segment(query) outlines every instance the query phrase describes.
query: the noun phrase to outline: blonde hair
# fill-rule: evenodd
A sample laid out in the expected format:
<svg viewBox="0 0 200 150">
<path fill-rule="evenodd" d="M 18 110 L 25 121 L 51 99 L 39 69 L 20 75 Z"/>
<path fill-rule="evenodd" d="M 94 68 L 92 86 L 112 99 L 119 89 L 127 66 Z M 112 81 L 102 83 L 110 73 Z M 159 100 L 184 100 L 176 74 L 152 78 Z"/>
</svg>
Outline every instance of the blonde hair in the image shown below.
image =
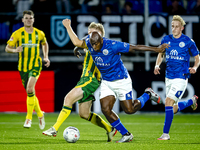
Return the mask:
<svg viewBox="0 0 200 150">
<path fill-rule="evenodd" d="M 186 24 L 182 17 L 178 15 L 174 15 L 172 21 L 179 21 L 183 27 L 185 24 Z"/>
<path fill-rule="evenodd" d="M 105 35 L 105 31 L 103 25 L 101 23 L 97 23 L 93 22 L 89 24 L 91 25 L 88 26 L 88 29 L 94 29 L 99 30 L 102 34 L 103 38 Z"/>
</svg>

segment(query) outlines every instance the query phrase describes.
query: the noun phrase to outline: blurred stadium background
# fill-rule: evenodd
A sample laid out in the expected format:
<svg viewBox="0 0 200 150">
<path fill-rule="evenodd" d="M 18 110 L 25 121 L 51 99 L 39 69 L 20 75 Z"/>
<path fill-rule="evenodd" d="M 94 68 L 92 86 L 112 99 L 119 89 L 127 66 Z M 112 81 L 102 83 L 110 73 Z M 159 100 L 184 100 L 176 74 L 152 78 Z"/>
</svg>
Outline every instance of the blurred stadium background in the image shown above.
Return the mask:
<svg viewBox="0 0 200 150">
<path fill-rule="evenodd" d="M 92 21 L 104 24 L 106 34 L 105 37 L 134 44 L 143 44 L 153 46 L 158 46 L 163 36 L 171 33 L 171 27 L 170 25 L 173 13 L 168 11 L 174 1 L 168 0 L 7 0 L 1 2 L 0 7 L 0 112 L 10 111 L 13 112 L 26 112 L 26 107 L 25 102 L 26 94 L 23 88 L 17 68 L 17 64 L 18 58 L 17 54 L 10 54 L 5 52 L 6 43 L 13 32 L 23 26 L 21 19 L 23 11 L 29 9 L 33 10 L 35 14 L 35 20 L 34 27 L 44 31 L 48 41 L 50 50 L 49 57 L 52 65 L 48 68 L 43 67 L 43 70 L 36 86 L 36 93 L 40 101 L 41 107 L 45 112 L 56 112 L 61 110 L 63 103 L 64 96 L 74 87 L 79 80 L 82 70 L 83 56 L 79 59 L 73 56 L 73 46 L 65 29 L 62 24 L 62 20 L 66 18 L 71 18 L 72 22 L 72 27 L 80 39 L 87 34 L 87 27 Z M 134 54 L 122 54 L 122 59 L 129 72 L 133 82 L 134 98 L 139 97 L 144 91 L 145 87 L 151 87 L 162 97 L 163 104 L 158 105 L 149 101 L 141 111 L 152 112 L 164 112 L 165 86 L 164 82 L 165 76 L 165 62 L 161 66 L 161 75 L 155 76 L 153 72 L 157 54 L 150 52 L 141 53 L 137 52 Z M 200 13 L 197 8 L 198 0 L 177 0 L 179 6 L 186 10 L 175 13 L 181 15 L 186 22 L 184 33 L 194 40 L 199 48 L 200 44 L 199 38 L 200 32 Z M 190 99 L 195 94 L 200 96 L 200 92 L 199 88 L 200 82 L 200 72 L 198 69 L 197 73 L 190 78 L 188 86 L 182 100 Z M 95 101 L 92 110 L 96 112 L 101 112 L 99 101 Z M 118 102 L 116 102 L 114 110 L 118 113 L 122 112 Z M 190 107 L 183 111 L 184 113 L 193 112 Z M 73 111 L 77 112 L 77 104 L 74 104 Z M 131 6 L 131 11 L 124 9 Z M 194 59 L 191 59 L 191 66 L 194 62 Z M 200 112 L 199 108 L 194 112 Z"/>
</svg>

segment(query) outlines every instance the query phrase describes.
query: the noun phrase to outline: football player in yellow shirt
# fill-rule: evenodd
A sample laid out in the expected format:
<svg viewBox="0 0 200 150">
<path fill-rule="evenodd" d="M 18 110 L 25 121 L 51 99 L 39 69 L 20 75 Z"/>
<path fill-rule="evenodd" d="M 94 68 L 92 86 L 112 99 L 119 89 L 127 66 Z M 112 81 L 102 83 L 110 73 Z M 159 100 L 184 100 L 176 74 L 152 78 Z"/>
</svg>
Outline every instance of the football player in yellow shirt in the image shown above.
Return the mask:
<svg viewBox="0 0 200 150">
<path fill-rule="evenodd" d="M 40 129 L 44 129 L 45 125 L 44 114 L 40 107 L 38 99 L 35 94 L 35 86 L 38 78 L 42 69 L 42 60 L 40 56 L 40 43 L 42 44 L 42 48 L 44 57 L 45 66 L 48 67 L 50 66 L 50 61 L 48 58 L 49 47 L 45 36 L 44 32 L 34 27 L 33 28 L 34 20 L 34 13 L 30 10 L 23 12 L 23 16 L 22 21 L 24 23 L 24 27 L 21 28 L 17 30 L 13 33 L 8 41 L 6 46 L 5 51 L 9 53 L 18 53 L 19 60 L 18 61 L 18 70 L 19 70 L 22 82 L 23 85 L 26 90 L 27 96 L 27 102 L 26 100 L 27 108 L 27 112 L 26 119 L 24 124 L 24 128 L 30 128 L 31 126 L 33 109 L 36 112 L 39 119 L 39 125 Z"/>
</svg>

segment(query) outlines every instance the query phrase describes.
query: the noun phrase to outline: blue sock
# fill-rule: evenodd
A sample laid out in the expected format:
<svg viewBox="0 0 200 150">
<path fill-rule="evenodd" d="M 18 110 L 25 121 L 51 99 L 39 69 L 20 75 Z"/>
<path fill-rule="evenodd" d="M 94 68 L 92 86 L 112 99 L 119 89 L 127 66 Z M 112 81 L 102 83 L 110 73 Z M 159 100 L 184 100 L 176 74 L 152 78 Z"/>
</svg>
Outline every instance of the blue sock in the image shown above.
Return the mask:
<svg viewBox="0 0 200 150">
<path fill-rule="evenodd" d="M 141 108 L 143 108 L 143 107 L 148 100 L 149 100 L 150 96 L 146 93 L 143 94 L 143 95 L 136 99 L 139 100 L 141 104 Z"/>
<path fill-rule="evenodd" d="M 178 102 L 178 111 L 180 111 L 192 105 L 193 103 L 192 99 L 189 99 L 189 100 Z"/>
<path fill-rule="evenodd" d="M 119 118 L 118 120 L 110 124 L 115 128 L 123 135 L 127 133 L 128 131 L 123 125 L 120 120 Z"/>
<path fill-rule="evenodd" d="M 167 133 L 168 134 L 170 129 L 174 114 L 173 111 L 173 107 L 171 106 L 166 106 L 165 109 L 165 121 L 163 131 L 163 133 Z"/>
</svg>

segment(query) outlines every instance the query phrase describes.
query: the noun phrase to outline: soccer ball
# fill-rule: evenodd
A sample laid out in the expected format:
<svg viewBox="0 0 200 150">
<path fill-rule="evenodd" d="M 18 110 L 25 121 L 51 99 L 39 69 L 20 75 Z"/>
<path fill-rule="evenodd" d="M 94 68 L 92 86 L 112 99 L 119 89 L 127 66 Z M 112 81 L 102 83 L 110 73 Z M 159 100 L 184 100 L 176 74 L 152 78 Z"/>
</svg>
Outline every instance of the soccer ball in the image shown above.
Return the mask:
<svg viewBox="0 0 200 150">
<path fill-rule="evenodd" d="M 70 126 L 66 128 L 63 133 L 63 136 L 66 141 L 70 143 L 74 143 L 80 138 L 80 134 L 79 130 L 75 127 Z"/>
</svg>

